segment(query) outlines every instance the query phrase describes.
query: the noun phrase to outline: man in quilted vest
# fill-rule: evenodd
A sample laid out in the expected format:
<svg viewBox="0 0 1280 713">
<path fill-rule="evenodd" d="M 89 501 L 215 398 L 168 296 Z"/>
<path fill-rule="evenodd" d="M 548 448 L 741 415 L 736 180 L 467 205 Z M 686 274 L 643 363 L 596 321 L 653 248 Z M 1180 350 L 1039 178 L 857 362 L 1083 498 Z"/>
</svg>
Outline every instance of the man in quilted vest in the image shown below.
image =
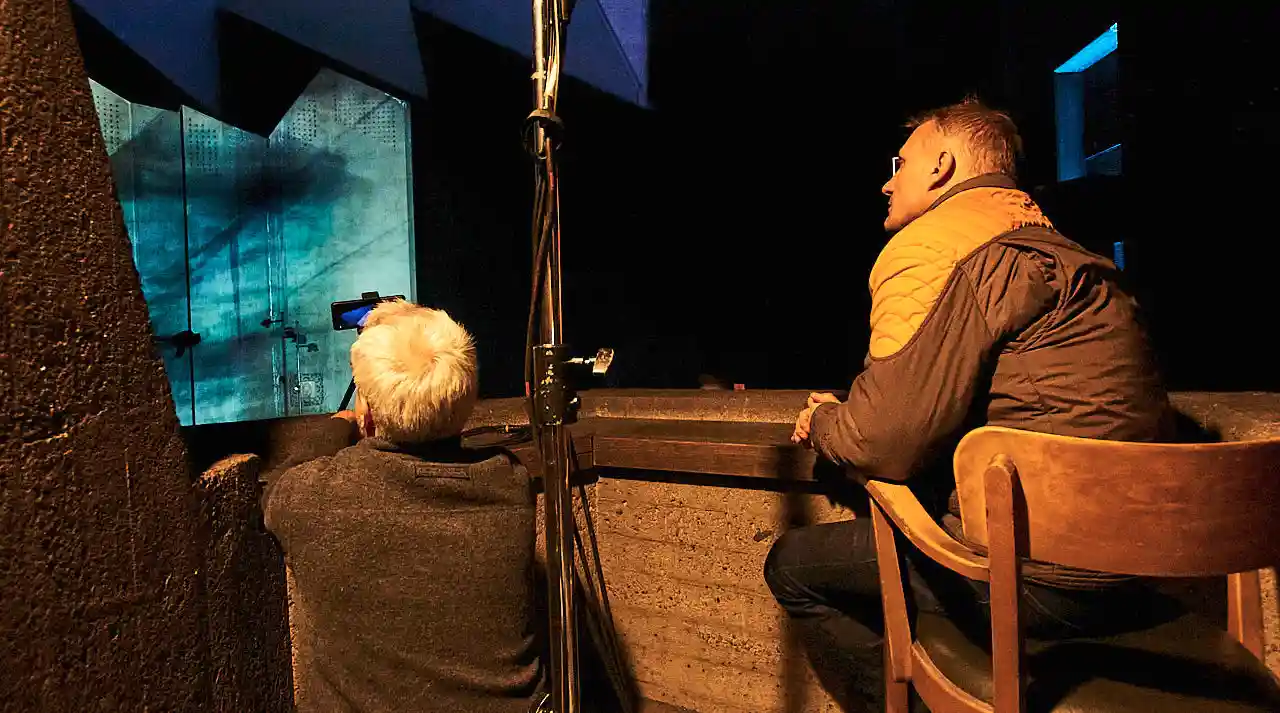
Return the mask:
<svg viewBox="0 0 1280 713">
<path fill-rule="evenodd" d="M 813 447 L 822 457 L 869 477 L 907 482 L 948 531 L 962 540 L 948 459 L 966 431 L 985 424 L 1073 436 L 1130 441 L 1155 441 L 1168 437 L 1172 413 L 1132 297 L 1121 286 L 1114 264 L 1058 234 L 1030 197 L 1015 185 L 1015 161 L 1021 142 L 1011 118 L 971 100 L 927 113 L 909 124 L 913 131 L 894 159 L 892 176 L 882 189 L 890 203 L 884 227 L 892 235 L 870 272 L 871 334 L 868 356 L 844 403 L 829 394 L 812 394 L 797 420 L 793 441 Z M 793 529 L 776 541 L 766 563 L 766 582 L 803 636 L 815 670 L 832 695 L 849 710 L 883 710 L 882 614 L 874 543 L 869 518 Z M 1096 573 L 1031 566 L 1026 572 L 1026 624 L 1029 637 L 1059 637 L 1105 630 L 1150 600 L 1140 582 Z M 951 616 L 979 639 L 989 636 L 986 586 L 913 559 L 908 566 L 914 605 Z"/>
</svg>

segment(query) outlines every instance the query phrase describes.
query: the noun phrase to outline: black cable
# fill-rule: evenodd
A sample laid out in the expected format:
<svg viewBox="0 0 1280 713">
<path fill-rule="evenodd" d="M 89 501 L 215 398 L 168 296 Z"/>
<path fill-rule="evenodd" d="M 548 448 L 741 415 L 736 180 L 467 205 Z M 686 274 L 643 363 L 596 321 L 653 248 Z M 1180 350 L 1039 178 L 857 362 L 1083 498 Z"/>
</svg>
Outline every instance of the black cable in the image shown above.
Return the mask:
<svg viewBox="0 0 1280 713">
<path fill-rule="evenodd" d="M 625 664 L 620 653 L 622 649 L 618 636 L 607 593 L 599 550 L 585 486 L 579 484 L 579 496 L 582 503 L 584 518 L 592 546 L 591 557 L 587 552 L 575 517 L 574 537 L 582 562 L 583 577 L 595 610 L 602 615 L 602 627 L 590 627 L 596 632 L 597 642 L 602 649 L 606 671 L 617 694 L 622 713 L 632 713 L 635 708 L 631 695 L 632 691 L 621 671 L 625 669 Z M 588 560 L 595 565 L 594 577 L 587 565 Z"/>
<path fill-rule="evenodd" d="M 343 411 L 348 410 L 352 397 L 356 389 L 355 379 L 353 377 L 347 388 L 344 396 L 340 405 L 339 411 Z"/>
<path fill-rule="evenodd" d="M 549 188 L 545 188 L 540 167 L 536 179 L 536 186 L 534 224 L 539 229 L 536 235 L 538 240 L 534 260 L 534 267 L 532 277 L 532 290 L 527 324 L 524 369 L 525 382 L 530 392 L 527 396 L 532 397 L 533 380 L 532 367 L 532 350 L 534 346 L 535 332 L 542 282 L 545 276 L 546 255 L 549 247 L 549 240 L 552 212 L 549 208 Z M 540 225 L 538 221 L 540 214 L 542 219 Z M 546 185 L 551 185 L 547 180 Z"/>
<path fill-rule="evenodd" d="M 604 584 L 604 575 L 599 550 L 598 540 L 595 531 L 593 518 L 591 514 L 585 486 L 579 484 L 579 494 L 583 504 L 584 518 L 592 548 L 593 557 L 592 558 L 600 584 L 600 601 L 603 612 L 610 625 L 610 633 L 616 646 L 616 630 L 613 625 L 613 616 L 606 588 Z"/>
</svg>

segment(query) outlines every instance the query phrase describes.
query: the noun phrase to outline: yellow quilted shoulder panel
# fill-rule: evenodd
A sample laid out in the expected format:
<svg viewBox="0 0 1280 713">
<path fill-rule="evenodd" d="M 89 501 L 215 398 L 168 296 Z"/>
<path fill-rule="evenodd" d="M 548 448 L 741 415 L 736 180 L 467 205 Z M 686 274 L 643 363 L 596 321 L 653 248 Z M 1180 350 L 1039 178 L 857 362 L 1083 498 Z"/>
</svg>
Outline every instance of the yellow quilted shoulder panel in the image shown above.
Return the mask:
<svg viewBox="0 0 1280 713">
<path fill-rule="evenodd" d="M 898 352 L 909 342 L 926 318 L 960 260 L 998 235 L 1026 225 L 1052 226 L 1027 194 L 1016 190 L 993 188 L 975 188 L 957 194 L 911 223 L 886 243 L 871 272 L 869 285 L 872 296 L 870 354 L 873 358 L 886 358 Z"/>
</svg>

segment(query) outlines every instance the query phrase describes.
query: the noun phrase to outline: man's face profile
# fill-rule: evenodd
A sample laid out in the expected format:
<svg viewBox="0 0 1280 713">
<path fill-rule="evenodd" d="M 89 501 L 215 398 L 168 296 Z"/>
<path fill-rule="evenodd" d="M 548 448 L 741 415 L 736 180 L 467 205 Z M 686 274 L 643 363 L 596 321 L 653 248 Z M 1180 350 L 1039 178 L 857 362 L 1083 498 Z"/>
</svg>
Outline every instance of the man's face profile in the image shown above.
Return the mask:
<svg viewBox="0 0 1280 713">
<path fill-rule="evenodd" d="M 931 191 L 938 182 L 938 155 L 931 155 L 930 149 L 936 130 L 931 121 L 914 130 L 896 157 L 897 171 L 882 188 L 882 192 L 889 197 L 888 214 L 884 222 L 884 229 L 890 233 L 898 231 L 918 217 L 928 208 L 932 201 Z"/>
</svg>

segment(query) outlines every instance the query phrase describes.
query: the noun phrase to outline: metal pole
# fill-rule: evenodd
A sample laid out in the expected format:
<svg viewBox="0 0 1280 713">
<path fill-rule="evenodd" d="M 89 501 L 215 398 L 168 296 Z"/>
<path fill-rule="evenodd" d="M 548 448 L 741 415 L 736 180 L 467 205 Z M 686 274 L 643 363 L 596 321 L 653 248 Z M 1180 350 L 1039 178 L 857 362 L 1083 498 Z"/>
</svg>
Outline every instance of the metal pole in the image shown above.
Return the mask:
<svg viewBox="0 0 1280 713">
<path fill-rule="evenodd" d="M 573 536 L 576 526 L 570 482 L 571 452 L 565 419 L 567 394 L 564 371 L 567 360 L 562 327 L 559 198 L 556 147 L 543 126 L 538 124 L 534 140 L 542 163 L 539 167 L 547 194 L 537 197 L 544 211 L 550 212 L 541 296 L 540 343 L 535 349 L 534 383 L 530 385 L 534 402 L 533 419 L 538 431 L 543 473 L 551 648 L 550 675 L 551 702 L 555 713 L 579 713 L 579 670 L 574 594 L 574 561 Z M 563 44 L 564 17 L 562 0 L 533 0 L 535 108 L 554 116 Z M 536 260 L 538 245 L 543 236 L 538 234 L 534 247 Z"/>
</svg>

